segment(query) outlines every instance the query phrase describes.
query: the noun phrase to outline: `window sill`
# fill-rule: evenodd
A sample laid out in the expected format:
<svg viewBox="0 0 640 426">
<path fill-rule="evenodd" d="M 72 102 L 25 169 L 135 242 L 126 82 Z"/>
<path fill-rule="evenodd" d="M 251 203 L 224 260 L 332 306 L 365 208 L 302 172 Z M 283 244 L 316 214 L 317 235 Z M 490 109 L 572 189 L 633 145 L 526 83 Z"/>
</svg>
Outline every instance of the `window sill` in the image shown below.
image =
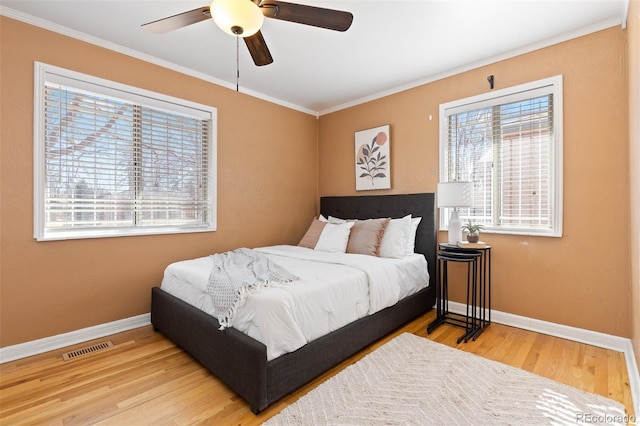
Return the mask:
<svg viewBox="0 0 640 426">
<path fill-rule="evenodd" d="M 47 232 L 42 236 L 36 236 L 35 239 L 40 242 L 53 241 L 83 239 L 106 238 L 128 237 L 135 236 L 163 235 L 192 233 L 213 232 L 217 230 L 214 225 L 205 227 L 180 227 L 174 228 L 156 227 L 133 229 L 125 229 L 93 230 L 85 230 L 71 231 L 67 230 L 58 232 L 53 231 Z"/>
</svg>

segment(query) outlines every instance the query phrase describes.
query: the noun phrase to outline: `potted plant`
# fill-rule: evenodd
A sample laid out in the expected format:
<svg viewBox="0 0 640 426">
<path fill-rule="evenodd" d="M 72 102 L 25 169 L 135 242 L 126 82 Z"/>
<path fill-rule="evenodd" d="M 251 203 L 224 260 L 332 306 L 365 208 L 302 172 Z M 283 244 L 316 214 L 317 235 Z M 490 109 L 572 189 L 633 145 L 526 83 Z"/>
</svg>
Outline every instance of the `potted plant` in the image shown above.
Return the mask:
<svg viewBox="0 0 640 426">
<path fill-rule="evenodd" d="M 477 224 L 473 224 L 469 218 L 467 224 L 462 226 L 462 230 L 467 231 L 467 241 L 471 243 L 476 243 L 479 241 L 480 231 L 483 227 L 483 225 Z"/>
</svg>

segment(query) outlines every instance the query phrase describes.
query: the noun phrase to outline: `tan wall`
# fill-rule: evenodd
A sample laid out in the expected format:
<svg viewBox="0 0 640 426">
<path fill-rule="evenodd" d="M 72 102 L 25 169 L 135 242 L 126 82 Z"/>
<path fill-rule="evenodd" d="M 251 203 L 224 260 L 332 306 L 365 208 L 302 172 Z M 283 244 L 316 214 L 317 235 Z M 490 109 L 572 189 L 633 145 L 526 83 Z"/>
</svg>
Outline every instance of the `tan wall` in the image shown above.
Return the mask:
<svg viewBox="0 0 640 426">
<path fill-rule="evenodd" d="M 3 347 L 113 321 L 149 312 L 150 288 L 160 283 L 164 267 L 170 262 L 243 246 L 251 247 L 270 244 L 298 242 L 317 208 L 317 121 L 315 117 L 263 101 L 163 68 L 4 17 L 0 17 L 0 94 L 1 179 L 0 236 L 0 346 Z M 218 232 L 210 233 L 43 242 L 33 240 L 33 154 L 33 64 L 35 60 L 119 82 L 218 107 Z"/>
<path fill-rule="evenodd" d="M 631 213 L 631 245 L 630 249 L 631 259 L 631 322 L 632 326 L 631 335 L 637 363 L 640 368 L 640 0 L 631 0 L 628 18 L 628 49 L 629 101 L 630 157 L 631 171 L 630 175 Z M 636 414 L 640 408 L 640 407 L 636 407 Z"/>
<path fill-rule="evenodd" d="M 617 27 L 447 78 L 393 95 L 321 117 L 319 136 L 319 195 L 355 194 L 354 149 L 354 131 L 386 124 L 391 124 L 392 190 L 378 193 L 405 193 L 435 190 L 438 179 L 438 111 L 439 104 L 489 91 L 487 76 L 495 74 L 496 90 L 560 74 L 564 75 L 564 234 L 562 238 L 549 238 L 487 234 L 483 237 L 493 245 L 493 307 L 500 311 L 630 338 L 631 328 L 629 296 L 629 151 L 626 61 L 626 32 Z M 446 240 L 446 234 L 440 233 L 440 240 Z"/>
<path fill-rule="evenodd" d="M 498 89 L 563 73 L 565 94 L 565 174 L 564 237 L 554 238 L 484 235 L 494 246 L 494 309 L 521 315 L 632 338 L 636 354 L 640 357 L 639 223 L 639 102 L 637 65 L 630 66 L 628 79 L 624 62 L 638 64 L 638 1 L 631 1 L 628 48 L 626 31 L 615 28 L 455 76 L 320 118 L 318 148 L 316 144 L 316 118 L 256 99 L 178 73 L 0 16 L 0 348 L 136 315 L 149 311 L 149 287 L 159 284 L 164 266 L 173 261 L 237 247 L 296 242 L 316 210 L 316 184 L 321 195 L 354 195 L 353 132 L 383 124 L 391 124 L 393 189 L 360 194 L 434 191 L 438 180 L 438 104 L 488 91 L 486 76 L 494 73 Z M 32 237 L 32 168 L 33 60 L 43 62 L 218 107 L 218 231 L 214 233 L 51 242 L 37 243 Z M 246 126 L 247 119 L 260 116 L 260 125 Z M 629 186 L 629 146 L 631 146 L 631 182 Z M 633 94 L 626 105 L 628 81 Z M 629 222 L 634 232 L 629 239 Z"/>
</svg>

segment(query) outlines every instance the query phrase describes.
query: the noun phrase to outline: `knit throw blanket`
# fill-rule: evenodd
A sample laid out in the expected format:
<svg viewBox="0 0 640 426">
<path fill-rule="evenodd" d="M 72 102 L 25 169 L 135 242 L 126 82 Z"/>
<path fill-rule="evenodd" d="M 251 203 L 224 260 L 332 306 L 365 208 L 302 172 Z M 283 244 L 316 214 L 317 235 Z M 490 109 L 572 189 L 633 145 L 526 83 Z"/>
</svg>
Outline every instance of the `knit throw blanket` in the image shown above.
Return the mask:
<svg viewBox="0 0 640 426">
<path fill-rule="evenodd" d="M 211 255 L 214 265 L 211 271 L 207 287 L 207 292 L 211 298 L 214 308 L 214 313 L 220 324 L 220 330 L 233 326 L 233 319 L 236 312 L 244 303 L 248 296 L 268 286 L 277 286 L 289 283 L 298 279 L 298 277 L 290 273 L 280 266 L 272 262 L 265 256 L 254 250 L 242 248 L 223 253 Z"/>
</svg>

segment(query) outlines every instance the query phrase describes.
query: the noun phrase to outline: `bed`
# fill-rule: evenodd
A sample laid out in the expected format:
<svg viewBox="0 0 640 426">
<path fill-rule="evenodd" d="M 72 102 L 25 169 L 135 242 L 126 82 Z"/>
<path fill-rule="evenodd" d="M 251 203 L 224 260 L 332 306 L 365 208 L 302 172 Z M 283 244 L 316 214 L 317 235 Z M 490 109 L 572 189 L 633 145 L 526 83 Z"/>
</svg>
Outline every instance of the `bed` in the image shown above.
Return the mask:
<svg viewBox="0 0 640 426">
<path fill-rule="evenodd" d="M 320 201 L 320 213 L 326 217 L 365 219 L 388 217 L 399 218 L 409 214 L 422 218 L 416 232 L 415 252 L 424 255 L 428 263 L 429 286 L 404 298 L 394 305 L 359 319 L 312 341 L 294 351 L 268 360 L 266 345 L 234 328 L 229 328 L 219 331 L 220 325 L 216 318 L 157 287 L 152 288 L 151 321 L 155 329 L 163 334 L 191 355 L 222 381 L 247 401 L 252 411 L 257 414 L 274 402 L 300 387 L 355 353 L 406 323 L 431 309 L 435 303 L 436 228 L 434 193 L 369 196 L 322 197 Z"/>
</svg>

